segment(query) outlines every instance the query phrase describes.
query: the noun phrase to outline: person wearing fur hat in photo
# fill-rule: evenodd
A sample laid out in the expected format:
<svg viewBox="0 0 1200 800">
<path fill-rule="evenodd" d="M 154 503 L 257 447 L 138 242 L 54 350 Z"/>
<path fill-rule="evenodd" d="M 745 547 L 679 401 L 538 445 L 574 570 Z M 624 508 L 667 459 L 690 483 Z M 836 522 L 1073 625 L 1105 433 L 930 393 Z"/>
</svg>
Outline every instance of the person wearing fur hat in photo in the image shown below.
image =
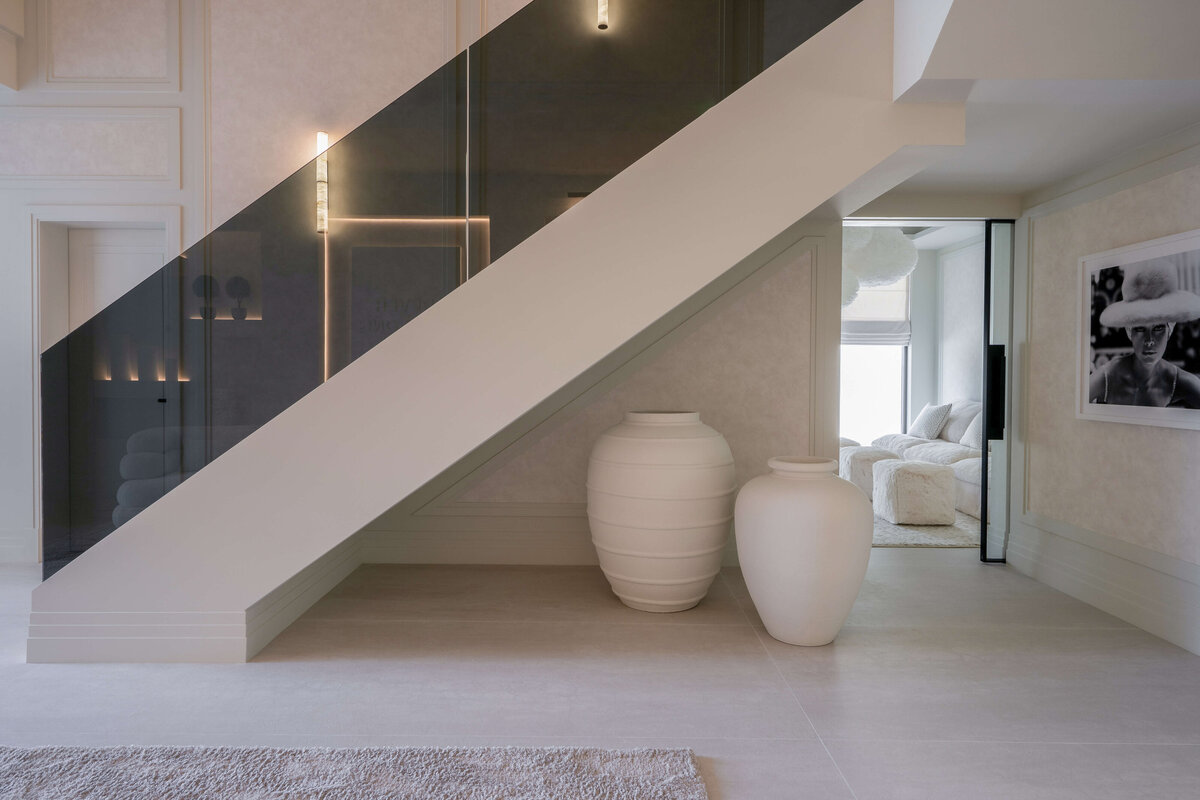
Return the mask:
<svg viewBox="0 0 1200 800">
<path fill-rule="evenodd" d="M 1104 309 L 1099 318 L 1100 325 L 1124 329 L 1132 345 L 1132 352 L 1112 359 L 1092 372 L 1089 381 L 1089 399 L 1091 403 L 1119 405 L 1200 408 L 1200 378 L 1163 359 L 1169 341 L 1177 324 L 1200 318 L 1200 296 L 1192 292 L 1181 290 L 1176 268 L 1169 259 L 1155 259 L 1123 268 L 1122 299 Z"/>
</svg>

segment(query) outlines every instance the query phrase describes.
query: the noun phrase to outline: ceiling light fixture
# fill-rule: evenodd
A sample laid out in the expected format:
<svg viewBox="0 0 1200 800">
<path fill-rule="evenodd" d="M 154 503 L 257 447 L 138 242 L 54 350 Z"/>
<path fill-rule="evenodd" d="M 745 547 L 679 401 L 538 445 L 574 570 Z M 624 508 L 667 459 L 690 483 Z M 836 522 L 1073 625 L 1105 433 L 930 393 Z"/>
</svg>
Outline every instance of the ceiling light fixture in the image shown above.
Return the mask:
<svg viewBox="0 0 1200 800">
<path fill-rule="evenodd" d="M 326 152 L 328 148 L 328 133 L 321 131 L 316 133 L 317 141 L 316 174 L 316 185 L 317 199 L 316 203 L 317 223 L 317 233 L 326 233 L 328 229 L 328 166 Z"/>
<path fill-rule="evenodd" d="M 918 249 L 898 227 L 846 227 L 843 233 L 843 269 L 852 272 L 862 287 L 877 287 L 894 283 L 910 274 L 918 262 Z"/>
<path fill-rule="evenodd" d="M 607 30 L 609 26 L 609 0 L 597 0 L 597 27 L 601 30 Z"/>
</svg>

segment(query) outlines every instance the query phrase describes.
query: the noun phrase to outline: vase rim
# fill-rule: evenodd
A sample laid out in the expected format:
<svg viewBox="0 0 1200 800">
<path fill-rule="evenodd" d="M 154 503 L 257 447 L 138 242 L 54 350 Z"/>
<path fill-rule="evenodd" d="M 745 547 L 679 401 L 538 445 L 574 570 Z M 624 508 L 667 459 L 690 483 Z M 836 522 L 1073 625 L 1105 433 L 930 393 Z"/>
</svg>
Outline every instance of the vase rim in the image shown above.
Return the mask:
<svg viewBox="0 0 1200 800">
<path fill-rule="evenodd" d="M 769 458 L 768 467 L 774 471 L 780 473 L 814 475 L 828 473 L 836 473 L 838 469 L 838 461 L 830 458 L 803 456 L 780 456 Z"/>
<path fill-rule="evenodd" d="M 699 412 L 693 411 L 646 410 L 642 411 L 625 411 L 624 422 L 633 423 L 678 424 L 699 422 L 700 417 Z"/>
</svg>

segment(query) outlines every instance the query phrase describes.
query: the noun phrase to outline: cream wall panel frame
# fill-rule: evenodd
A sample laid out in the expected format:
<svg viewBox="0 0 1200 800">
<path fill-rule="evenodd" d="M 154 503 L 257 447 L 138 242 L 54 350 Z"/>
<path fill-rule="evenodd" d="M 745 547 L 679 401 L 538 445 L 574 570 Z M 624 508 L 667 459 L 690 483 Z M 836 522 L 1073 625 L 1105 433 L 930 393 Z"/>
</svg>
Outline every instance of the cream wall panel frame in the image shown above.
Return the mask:
<svg viewBox="0 0 1200 800">
<path fill-rule="evenodd" d="M 171 188 L 179 188 L 181 179 L 181 113 L 179 108 L 105 108 L 0 106 L 0 140 L 6 144 L 0 151 L 0 188 L 41 188 L 53 183 L 70 189 L 81 182 L 96 182 L 169 184 Z"/>
<path fill-rule="evenodd" d="M 37 72 L 29 88 L 56 90 L 112 92 L 176 92 L 180 90 L 181 72 L 181 45 L 180 0 L 43 0 L 39 3 Z"/>
<path fill-rule="evenodd" d="M 1011 530 L 1007 552 L 1008 562 L 1019 571 L 1200 655 L 1200 567 L 1194 558 L 1181 557 L 1181 542 L 1169 548 L 1125 536 L 1113 536 L 1039 508 L 1031 500 L 1035 485 L 1047 477 L 1030 462 L 1031 413 L 1043 413 L 1032 407 L 1030 400 L 1046 390 L 1039 371 L 1031 375 L 1031 353 L 1046 358 L 1046 351 L 1059 345 L 1034 336 L 1033 303 L 1045 293 L 1036 293 L 1032 273 L 1039 226 L 1047 217 L 1173 176 L 1176 187 L 1181 174 L 1200 167 L 1200 128 L 1192 128 L 1031 196 L 1032 205 L 1017 224 L 1015 245 L 1013 351 L 1017 359 L 1012 369 L 1013 425 L 1012 491 L 1010 498 Z M 1127 429 L 1134 439 L 1159 436 L 1158 429 L 1079 421 L 1095 428 Z M 1133 474 L 1155 471 L 1143 468 L 1132 472 L 1127 482 L 1106 487 L 1112 491 L 1132 490 Z M 1124 226 L 1130 223 L 1126 214 L 1109 214 L 1108 221 Z M 1134 455 L 1123 462 L 1137 467 L 1146 459 Z M 1193 522 L 1187 535 L 1200 536 Z M 1157 528 L 1151 521 L 1136 528 Z M 1130 440 L 1129 448 L 1138 449 L 1136 441 Z M 1086 241 L 1073 244 L 1086 250 Z M 1192 432 L 1170 432 L 1194 437 Z M 1185 502 L 1180 494 L 1173 502 Z M 1073 260 L 1065 269 L 1077 267 Z M 1074 287 L 1074 273 L 1068 282 Z M 1067 301 L 1074 303 L 1073 291 Z"/>
</svg>

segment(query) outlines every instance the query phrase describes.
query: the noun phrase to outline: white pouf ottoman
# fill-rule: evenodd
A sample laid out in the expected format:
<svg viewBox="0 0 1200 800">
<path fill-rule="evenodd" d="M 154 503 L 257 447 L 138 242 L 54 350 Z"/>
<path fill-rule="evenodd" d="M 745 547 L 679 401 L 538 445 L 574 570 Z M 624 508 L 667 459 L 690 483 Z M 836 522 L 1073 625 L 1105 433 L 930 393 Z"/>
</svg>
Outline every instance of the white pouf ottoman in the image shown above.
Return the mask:
<svg viewBox="0 0 1200 800">
<path fill-rule="evenodd" d="M 952 467 L 923 462 L 897 460 L 876 461 L 873 467 L 873 499 L 875 514 L 896 524 L 949 525 L 955 523 L 955 487 L 954 472 Z"/>
<path fill-rule="evenodd" d="M 898 458 L 896 454 L 883 448 L 868 446 L 851 446 L 839 448 L 839 477 L 849 481 L 858 487 L 871 499 L 873 492 L 873 467 L 875 463 L 884 460 L 890 460 Z"/>
</svg>

